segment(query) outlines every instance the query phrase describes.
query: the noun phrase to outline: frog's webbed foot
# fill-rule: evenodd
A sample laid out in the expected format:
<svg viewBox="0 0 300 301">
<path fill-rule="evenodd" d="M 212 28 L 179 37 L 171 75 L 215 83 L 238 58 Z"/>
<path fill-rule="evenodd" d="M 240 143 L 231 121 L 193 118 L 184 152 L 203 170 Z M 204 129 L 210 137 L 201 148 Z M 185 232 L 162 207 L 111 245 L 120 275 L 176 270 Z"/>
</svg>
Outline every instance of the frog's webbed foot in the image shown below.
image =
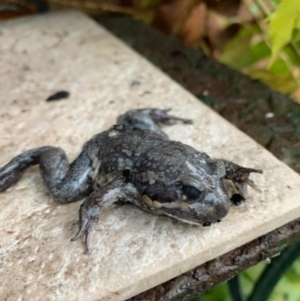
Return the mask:
<svg viewBox="0 0 300 301">
<path fill-rule="evenodd" d="M 89 240 L 92 229 L 93 224 L 96 220 L 97 221 L 100 210 L 100 209 L 99 205 L 95 202 L 91 202 L 91 199 L 86 199 L 88 200 L 84 201 L 80 208 L 79 215 L 79 229 L 77 233 L 70 241 L 74 241 L 85 235 L 85 243 L 86 249 L 85 254 L 90 254 Z"/>
<path fill-rule="evenodd" d="M 145 108 L 145 109 L 130 110 L 124 114 L 120 115 L 117 120 L 117 123 L 124 125 L 132 129 L 144 130 L 148 130 L 153 131 L 165 137 L 167 135 L 160 130 L 161 125 L 171 125 L 177 122 L 181 122 L 185 124 L 192 124 L 192 121 L 190 119 L 182 118 L 175 116 L 167 114 L 171 109 L 165 109 L 167 110 Z"/>
<path fill-rule="evenodd" d="M 226 160 L 222 160 L 224 164 L 226 172 L 224 181 L 226 188 L 231 196 L 231 200 L 232 200 L 234 204 L 238 205 L 247 198 L 247 185 L 251 187 L 258 192 L 262 191 L 260 189 L 249 177 L 251 173 L 258 173 L 262 174 L 264 172 L 259 169 L 247 168 Z"/>
</svg>

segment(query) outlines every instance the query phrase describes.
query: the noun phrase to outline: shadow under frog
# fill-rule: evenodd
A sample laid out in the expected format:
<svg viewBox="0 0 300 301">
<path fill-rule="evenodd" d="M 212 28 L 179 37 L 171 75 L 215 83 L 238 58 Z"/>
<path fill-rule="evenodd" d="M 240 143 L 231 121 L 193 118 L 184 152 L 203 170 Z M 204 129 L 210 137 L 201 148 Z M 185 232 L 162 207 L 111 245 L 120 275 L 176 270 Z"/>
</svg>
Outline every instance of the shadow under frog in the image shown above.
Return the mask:
<svg viewBox="0 0 300 301">
<path fill-rule="evenodd" d="M 200 152 L 189 146 L 176 141 L 170 141 L 165 133 L 161 131 L 161 126 L 181 122 L 185 124 L 192 124 L 190 120 L 169 115 L 168 110 L 152 109 L 139 109 L 129 111 L 118 117 L 117 124 L 108 130 L 96 135 L 84 145 L 82 151 L 76 160 L 70 164 L 64 151 L 59 147 L 46 146 L 30 150 L 14 158 L 0 170 L 0 191 L 4 191 L 19 180 L 26 169 L 31 165 L 39 164 L 41 174 L 45 184 L 54 198 L 59 203 L 66 203 L 75 201 L 87 196 L 80 208 L 79 217 L 79 230 L 73 241 L 85 235 L 86 253 L 90 253 L 89 238 L 93 224 L 98 218 L 100 212 L 104 209 L 119 201 L 132 203 L 141 208 L 156 214 L 165 215 L 185 223 L 208 226 L 212 223 L 219 222 L 228 213 L 231 201 L 237 204 L 246 199 L 247 185 L 257 188 L 249 178 L 251 172 L 263 173 L 261 170 L 243 167 L 229 161 L 221 159 L 212 159 L 207 154 Z"/>
</svg>

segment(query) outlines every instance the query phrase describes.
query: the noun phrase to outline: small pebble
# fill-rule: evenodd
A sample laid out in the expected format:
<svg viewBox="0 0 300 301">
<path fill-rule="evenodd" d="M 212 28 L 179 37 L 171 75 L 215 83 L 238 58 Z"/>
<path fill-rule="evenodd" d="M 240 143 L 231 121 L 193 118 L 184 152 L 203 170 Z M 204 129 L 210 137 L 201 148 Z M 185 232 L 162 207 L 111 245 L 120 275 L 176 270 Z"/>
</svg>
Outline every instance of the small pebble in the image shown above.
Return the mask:
<svg viewBox="0 0 300 301">
<path fill-rule="evenodd" d="M 276 115 L 272 112 L 269 112 L 265 114 L 265 117 L 269 119 L 274 117 Z"/>
<path fill-rule="evenodd" d="M 50 96 L 46 99 L 47 102 L 51 101 L 55 101 L 60 100 L 66 98 L 68 98 L 70 95 L 70 93 L 66 91 L 61 91 L 57 92 L 54 94 Z"/>
</svg>

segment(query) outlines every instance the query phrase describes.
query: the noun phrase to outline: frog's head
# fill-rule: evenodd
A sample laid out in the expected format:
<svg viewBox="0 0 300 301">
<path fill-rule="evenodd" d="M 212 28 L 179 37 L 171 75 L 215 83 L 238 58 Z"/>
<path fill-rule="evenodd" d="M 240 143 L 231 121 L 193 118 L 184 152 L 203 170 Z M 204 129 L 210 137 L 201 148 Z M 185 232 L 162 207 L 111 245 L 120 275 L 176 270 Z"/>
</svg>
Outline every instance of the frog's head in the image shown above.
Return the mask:
<svg viewBox="0 0 300 301">
<path fill-rule="evenodd" d="M 200 153 L 192 149 L 187 149 L 185 145 L 185 151 L 180 152 L 180 157 L 178 152 L 167 152 L 162 151 L 160 154 L 160 163 L 159 168 L 164 167 L 163 172 L 146 171 L 150 178 L 152 172 L 152 179 L 144 190 L 143 195 L 143 200 L 148 206 L 150 210 L 166 215 L 186 223 L 208 226 L 212 223 L 218 222 L 228 213 L 230 206 L 230 198 L 224 183 L 225 169 L 221 162 L 209 158 L 206 154 Z"/>
</svg>

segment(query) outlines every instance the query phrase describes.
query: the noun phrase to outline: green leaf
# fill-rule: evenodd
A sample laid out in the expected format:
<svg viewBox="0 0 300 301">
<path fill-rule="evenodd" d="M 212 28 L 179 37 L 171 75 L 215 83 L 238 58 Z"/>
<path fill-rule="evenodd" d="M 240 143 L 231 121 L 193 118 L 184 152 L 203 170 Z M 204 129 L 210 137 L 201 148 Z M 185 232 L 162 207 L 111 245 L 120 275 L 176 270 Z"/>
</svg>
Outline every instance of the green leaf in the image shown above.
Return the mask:
<svg viewBox="0 0 300 301">
<path fill-rule="evenodd" d="M 287 65 L 286 66 L 286 62 L 281 59 L 279 59 L 275 61 L 271 67 L 270 70 L 274 75 L 282 78 L 291 76 L 291 78 L 293 78 L 291 72 L 291 71 Z"/>
<path fill-rule="evenodd" d="M 247 70 L 247 74 L 253 78 L 258 79 L 269 85 L 270 87 L 283 93 L 292 93 L 298 88 L 298 84 L 293 77 L 291 73 L 287 74 L 283 74 L 281 75 L 271 70 L 261 69 L 249 69 L 251 70 Z M 277 64 L 275 64 L 275 69 L 277 69 Z"/>
<path fill-rule="evenodd" d="M 289 74 L 290 73 L 292 73 L 296 68 L 300 66 L 300 57 L 297 50 L 294 49 L 296 48 L 289 46 L 291 45 L 288 45 L 283 48 L 284 57 L 283 55 L 283 59 L 284 58 L 286 63 L 288 63 Z M 297 44 L 295 44 L 295 47 L 297 47 Z M 295 73 L 295 77 L 296 75 L 298 73 Z"/>
<path fill-rule="evenodd" d="M 243 301 L 242 293 L 238 275 L 236 275 L 236 276 L 228 281 L 228 283 L 231 295 L 233 301 Z"/>
<path fill-rule="evenodd" d="M 279 4 L 281 0 L 270 0 L 270 2 L 273 6 L 277 7 Z"/>
<path fill-rule="evenodd" d="M 258 60 L 259 52 L 259 46 L 262 50 L 263 56 L 267 56 L 265 53 L 266 51 L 264 46 L 260 42 L 256 48 L 252 49 L 252 41 L 254 36 L 258 37 L 262 36 L 261 32 L 258 26 L 254 26 L 250 27 L 246 27 L 241 29 L 236 36 L 229 40 L 226 44 L 218 60 L 230 66 L 239 70 L 252 65 Z"/>
<path fill-rule="evenodd" d="M 229 293 L 227 284 L 225 282 L 214 287 L 211 291 L 207 292 L 201 296 L 203 301 L 232 301 L 232 300 Z"/>
<path fill-rule="evenodd" d="M 295 274 L 299 277 L 300 277 L 300 258 L 298 258 L 294 263 L 292 267 L 293 270 Z M 299 281 L 299 278 L 298 279 Z"/>
<path fill-rule="evenodd" d="M 283 276 L 280 280 L 276 286 L 276 287 L 272 293 L 268 301 L 277 301 L 281 296 L 281 300 L 295 301 L 299 301 L 300 300 L 299 291 L 299 278 L 297 282 L 292 282 L 285 276 Z"/>
<path fill-rule="evenodd" d="M 295 27 L 299 29 L 300 27 L 300 16 L 298 16 L 295 21 Z"/>
<path fill-rule="evenodd" d="M 298 27 L 299 23 L 300 9 L 300 0 L 282 0 L 274 12 L 270 16 L 269 33 L 268 31 L 271 42 L 272 50 L 271 60 L 270 64 L 273 63 L 278 53 L 291 39 L 294 28 Z"/>
<path fill-rule="evenodd" d="M 245 296 L 251 295 L 250 294 L 253 289 L 255 283 L 259 276 L 262 272 L 266 266 L 268 264 L 265 262 L 260 262 L 260 263 L 248 269 L 240 274 L 240 281 L 244 297 Z"/>
<path fill-rule="evenodd" d="M 295 29 L 293 33 L 293 34 L 292 38 L 293 42 L 299 42 L 300 40 L 300 30 L 299 29 Z M 299 27 L 300 29 L 300 26 Z"/>
<path fill-rule="evenodd" d="M 200 296 L 197 297 L 190 300 L 191 301 L 202 301 Z"/>
<path fill-rule="evenodd" d="M 251 46 L 251 55 L 253 58 L 254 63 L 255 63 L 261 60 L 269 57 L 271 53 L 271 51 L 267 44 L 264 40 L 262 40 L 252 45 Z"/>
</svg>

